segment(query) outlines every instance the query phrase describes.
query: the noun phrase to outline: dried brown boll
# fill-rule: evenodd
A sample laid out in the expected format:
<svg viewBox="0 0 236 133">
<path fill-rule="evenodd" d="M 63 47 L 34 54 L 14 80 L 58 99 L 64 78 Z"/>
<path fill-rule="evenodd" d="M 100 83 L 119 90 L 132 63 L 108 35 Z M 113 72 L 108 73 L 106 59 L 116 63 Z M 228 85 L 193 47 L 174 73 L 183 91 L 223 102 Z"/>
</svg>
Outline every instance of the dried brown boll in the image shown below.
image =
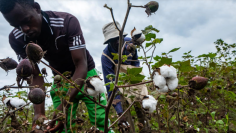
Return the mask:
<svg viewBox="0 0 236 133">
<path fill-rule="evenodd" d="M 208 79 L 204 77 L 198 76 L 194 77 L 189 81 L 189 87 L 196 90 L 201 90 L 202 89 L 207 85 Z"/>
<path fill-rule="evenodd" d="M 30 61 L 32 61 L 34 63 L 39 63 L 43 57 L 46 52 L 43 52 L 43 50 L 40 46 L 36 44 L 31 42 L 31 43 L 28 44 L 26 48 L 26 53 Z"/>
<path fill-rule="evenodd" d="M 0 67 L 6 71 L 7 72 L 10 70 L 12 70 L 16 68 L 18 64 L 14 59 L 7 57 L 9 58 L 3 59 L 1 59 L 0 62 Z"/>
<path fill-rule="evenodd" d="M 30 91 L 28 95 L 29 100 L 33 103 L 36 104 L 40 104 L 44 102 L 45 101 L 45 97 L 46 95 L 44 91 L 40 88 L 35 88 L 31 90 Z"/>
<path fill-rule="evenodd" d="M 22 78 L 26 78 L 32 75 L 33 69 L 31 64 L 29 60 L 27 59 L 23 59 L 19 64 L 16 69 L 17 76 L 21 77 Z"/>
<path fill-rule="evenodd" d="M 47 76 L 48 75 L 46 69 L 47 68 L 43 68 L 42 67 L 41 72 L 44 76 Z"/>
<path fill-rule="evenodd" d="M 151 1 L 144 6 L 146 9 L 145 11 L 149 17 L 152 13 L 154 13 L 158 10 L 159 6 L 159 3 L 155 1 Z"/>
</svg>

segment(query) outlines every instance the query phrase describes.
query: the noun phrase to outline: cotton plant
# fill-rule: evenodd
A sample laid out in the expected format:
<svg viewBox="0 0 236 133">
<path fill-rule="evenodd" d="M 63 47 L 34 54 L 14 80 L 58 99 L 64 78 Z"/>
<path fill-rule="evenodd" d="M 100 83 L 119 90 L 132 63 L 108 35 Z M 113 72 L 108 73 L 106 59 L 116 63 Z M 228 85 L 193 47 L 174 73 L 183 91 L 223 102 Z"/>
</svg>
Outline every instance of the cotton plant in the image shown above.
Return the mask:
<svg viewBox="0 0 236 133">
<path fill-rule="evenodd" d="M 97 98 L 101 93 L 105 93 L 104 84 L 102 80 L 99 76 L 92 76 L 94 77 L 90 77 L 85 81 L 86 83 L 85 92 L 86 90 L 87 94 L 93 97 Z"/>
<path fill-rule="evenodd" d="M 158 102 L 153 96 L 149 95 L 146 96 L 145 95 L 142 101 L 142 107 L 146 110 L 148 110 L 148 113 L 152 113 L 156 110 L 157 102 Z"/>
<path fill-rule="evenodd" d="M 164 65 L 160 67 L 155 70 L 153 74 L 153 82 L 155 86 L 156 87 L 158 92 L 163 93 L 167 93 L 168 91 L 172 91 L 177 88 L 178 84 L 177 72 L 175 68 L 173 66 L 169 65 Z"/>
<path fill-rule="evenodd" d="M 16 108 L 17 109 L 27 104 L 26 103 L 23 99 L 21 99 L 17 98 L 19 97 L 12 97 L 14 98 L 10 97 L 8 98 L 6 98 L 3 102 L 5 105 L 6 106 L 8 107 L 9 106 L 13 108 Z"/>
</svg>

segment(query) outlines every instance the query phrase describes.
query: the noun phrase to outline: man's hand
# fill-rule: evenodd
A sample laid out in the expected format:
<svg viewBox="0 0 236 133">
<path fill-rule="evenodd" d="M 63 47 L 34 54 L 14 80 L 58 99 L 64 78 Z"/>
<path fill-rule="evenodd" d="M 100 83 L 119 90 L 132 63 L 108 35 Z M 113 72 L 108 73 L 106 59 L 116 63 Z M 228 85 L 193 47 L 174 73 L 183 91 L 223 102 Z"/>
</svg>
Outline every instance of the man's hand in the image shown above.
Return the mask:
<svg viewBox="0 0 236 133">
<path fill-rule="evenodd" d="M 52 120 L 53 120 L 55 121 L 52 121 L 50 122 L 48 128 L 47 126 L 47 131 L 44 132 L 49 132 L 53 133 L 59 130 L 60 131 L 62 131 L 64 127 L 63 123 L 61 122 L 63 121 L 58 121 L 58 123 L 55 127 L 55 124 L 57 120 L 54 119 L 56 119 L 60 117 L 61 116 L 59 112 L 57 115 L 55 112 L 54 112 Z M 62 104 L 60 104 L 57 109 L 58 110 L 62 112 L 63 111 Z M 61 117 L 65 118 L 65 116 L 63 116 Z"/>
<path fill-rule="evenodd" d="M 120 133 L 121 132 L 122 133 L 125 131 L 129 131 L 130 127 L 130 124 L 126 121 L 126 117 L 124 116 L 119 120 L 118 124 Z M 123 114 L 121 113 L 117 114 L 120 116 Z"/>
</svg>

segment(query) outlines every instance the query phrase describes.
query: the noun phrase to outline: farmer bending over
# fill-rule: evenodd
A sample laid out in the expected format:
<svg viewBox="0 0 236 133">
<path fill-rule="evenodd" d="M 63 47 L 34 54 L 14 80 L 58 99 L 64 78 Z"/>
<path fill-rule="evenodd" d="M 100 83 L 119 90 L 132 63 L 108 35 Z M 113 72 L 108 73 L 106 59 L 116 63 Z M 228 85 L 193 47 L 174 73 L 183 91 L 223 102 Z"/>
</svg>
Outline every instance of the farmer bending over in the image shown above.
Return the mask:
<svg viewBox="0 0 236 133">
<path fill-rule="evenodd" d="M 103 28 L 103 32 L 105 39 L 104 44 L 108 44 L 104 50 L 103 49 L 103 54 L 101 58 L 102 66 L 104 77 L 105 84 L 106 83 L 110 82 L 110 79 L 106 78 L 106 76 L 110 74 L 114 74 L 115 76 L 115 67 L 118 62 L 118 60 L 113 60 L 113 56 L 112 53 L 118 53 L 119 39 L 119 32 L 116 28 L 114 22 L 113 22 L 106 24 Z M 128 61 L 123 62 L 122 65 L 126 65 L 129 67 L 138 67 L 140 66 L 140 62 L 138 61 L 138 57 L 137 50 L 130 47 L 131 42 L 127 44 L 126 44 L 123 51 L 122 55 L 127 55 L 128 57 Z M 121 103 L 121 97 L 122 96 L 118 95 L 114 99 L 118 102 L 114 102 L 113 106 L 119 116 L 122 115 L 123 111 Z M 121 129 L 126 128 L 126 130 L 129 126 L 129 123 L 128 123 L 126 118 L 124 117 L 122 117 L 119 122 L 118 124 Z M 112 91 L 108 91 L 110 90 L 110 85 L 106 86 L 106 87 L 108 94 L 108 98 L 110 98 Z M 127 41 L 127 42 L 132 40 L 130 39 L 132 38 L 124 37 L 128 34 L 126 33 L 123 34 L 124 38 L 124 42 Z M 144 96 L 145 95 L 147 95 L 147 88 L 142 88 L 145 92 Z M 120 25 L 117 21 L 116 23 L 117 27 L 121 30 Z M 136 113 L 138 109 L 136 107 Z"/>
<path fill-rule="evenodd" d="M 19 60 L 23 59 L 27 57 L 25 50 L 27 44 L 31 41 L 36 43 L 41 46 L 44 51 L 47 51 L 45 55 L 44 59 L 48 61 L 50 65 L 61 73 L 68 71 L 72 72 L 72 80 L 76 80 L 76 84 L 80 85 L 80 89 L 83 90 L 83 81 L 75 79 L 85 79 L 91 76 L 97 75 L 95 68 L 95 64 L 90 54 L 86 48 L 84 39 L 80 24 L 76 17 L 68 13 L 63 12 L 47 11 L 41 11 L 40 5 L 32 0 L 0 0 L 0 10 L 4 17 L 10 25 L 14 27 L 12 31 L 9 36 L 9 41 L 12 48 L 16 53 Z M 70 97 L 69 101 L 73 103 L 73 113 L 72 111 L 73 120 L 76 116 L 76 109 L 77 109 L 79 100 L 83 100 L 87 107 L 89 115 L 90 121 L 93 125 L 95 122 L 95 113 L 94 109 L 95 105 L 91 100 L 81 94 L 78 90 L 74 88 L 70 88 L 68 94 Z M 38 118 L 43 117 L 45 118 L 45 104 L 44 102 L 41 104 L 34 104 L 34 108 L 33 129 L 37 126 L 35 122 Z M 97 127 L 103 131 L 105 114 L 105 109 L 98 105 L 97 106 Z M 39 76 L 40 72 L 37 64 L 35 64 L 33 83 L 30 85 L 36 85 L 43 86 L 44 83 L 43 77 Z M 62 111 L 62 105 L 59 97 L 55 95 L 55 91 L 51 91 L 51 95 L 53 102 L 54 108 Z M 63 123 L 59 121 L 55 126 L 55 122 L 50 124 L 48 128 L 51 132 L 58 130 L 62 130 L 63 126 Z M 101 104 L 106 105 L 107 102 L 104 94 L 102 94 Z M 67 129 L 69 130 L 70 121 L 68 116 L 67 124 Z M 68 115 L 70 116 L 71 109 L 67 105 Z M 42 87 L 43 91 L 46 88 Z M 56 115 L 54 112 L 54 119 Z M 52 73 L 55 75 L 57 73 Z M 64 105 L 66 103 L 64 100 Z"/>
</svg>

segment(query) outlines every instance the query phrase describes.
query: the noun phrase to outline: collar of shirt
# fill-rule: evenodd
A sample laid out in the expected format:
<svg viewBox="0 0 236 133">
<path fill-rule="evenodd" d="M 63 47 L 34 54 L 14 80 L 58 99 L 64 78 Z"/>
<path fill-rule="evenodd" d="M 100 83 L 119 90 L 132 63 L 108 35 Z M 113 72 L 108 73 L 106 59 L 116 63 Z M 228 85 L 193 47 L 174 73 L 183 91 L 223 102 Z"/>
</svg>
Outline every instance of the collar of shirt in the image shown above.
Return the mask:
<svg viewBox="0 0 236 133">
<path fill-rule="evenodd" d="M 53 31 L 50 25 L 50 23 L 49 16 L 43 11 L 41 11 L 42 17 L 43 17 L 42 22 L 41 32 L 44 32 L 42 33 L 40 34 L 42 35 L 53 35 Z M 24 41 L 26 42 L 30 42 L 31 41 L 36 42 L 36 40 L 33 40 L 27 37 L 25 33 L 24 37 Z M 42 38 L 42 36 L 39 37 Z"/>
</svg>

